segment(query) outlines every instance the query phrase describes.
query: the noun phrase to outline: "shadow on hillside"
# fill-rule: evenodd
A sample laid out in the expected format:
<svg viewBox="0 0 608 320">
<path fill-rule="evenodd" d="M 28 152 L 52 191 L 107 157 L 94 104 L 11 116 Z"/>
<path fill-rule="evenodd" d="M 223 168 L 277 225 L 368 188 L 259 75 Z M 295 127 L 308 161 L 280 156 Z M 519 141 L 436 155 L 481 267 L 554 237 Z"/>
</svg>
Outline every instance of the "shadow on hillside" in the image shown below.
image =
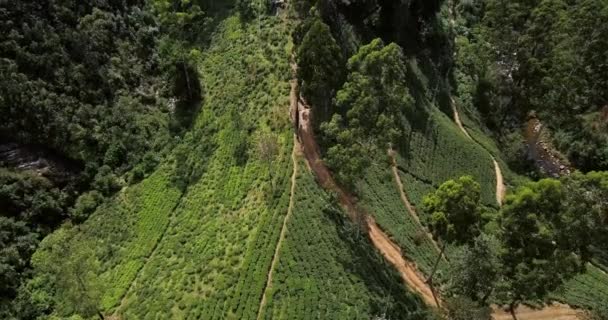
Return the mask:
<svg viewBox="0 0 608 320">
<path fill-rule="evenodd" d="M 373 300 L 371 304 L 372 313 L 376 315 L 385 314 L 387 318 L 394 319 L 401 318 L 406 314 L 412 319 L 425 319 L 428 312 L 421 298 L 408 291 L 404 286 L 402 280 L 396 271 L 384 259 L 376 250 L 370 242 L 365 232 L 356 225 L 349 221 L 345 214 L 335 205 L 323 209 L 324 216 L 334 225 L 339 237 L 347 246 L 349 251 L 345 256 L 353 257 L 353 261 L 336 257 L 337 261 L 343 266 L 344 270 L 355 275 L 363 281 L 368 290 L 373 293 Z"/>
</svg>

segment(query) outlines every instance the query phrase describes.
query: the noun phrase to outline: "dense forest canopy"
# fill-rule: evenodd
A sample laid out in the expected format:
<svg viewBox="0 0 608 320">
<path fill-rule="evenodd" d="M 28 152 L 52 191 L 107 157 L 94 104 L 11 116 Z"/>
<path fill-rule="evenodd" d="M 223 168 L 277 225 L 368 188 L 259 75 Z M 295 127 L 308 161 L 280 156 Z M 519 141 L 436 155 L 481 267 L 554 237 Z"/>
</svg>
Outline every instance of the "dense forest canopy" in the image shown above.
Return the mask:
<svg viewBox="0 0 608 320">
<path fill-rule="evenodd" d="M 14 252 L 14 257 L 3 259 L 2 266 L 9 268 L 4 275 L 1 312 L 7 312 L 8 300 L 15 295 L 21 277 L 27 274 L 29 257 L 38 241 L 68 218 L 75 222 L 83 222 L 106 197 L 111 195 L 127 183 L 136 182 L 154 169 L 162 155 L 183 130 L 193 101 L 201 100 L 201 86 L 191 60 L 196 53 L 182 49 L 190 39 L 183 32 L 185 26 L 202 25 L 206 22 L 202 11 L 184 3 L 183 12 L 195 11 L 189 21 L 178 21 L 158 15 L 165 9 L 159 0 L 154 8 L 142 1 L 1 1 L 0 6 L 0 95 L 0 143 L 23 149 L 23 158 L 17 153 L 13 166 L 18 168 L 32 150 L 47 150 L 65 163 L 84 164 L 82 168 L 70 174 L 68 180 L 57 182 L 50 177 L 2 169 L 2 231 L 10 235 L 2 240 L 3 251 Z M 173 41 L 162 40 L 168 33 Z"/>
<path fill-rule="evenodd" d="M 476 107 L 483 113 L 487 125 L 504 137 L 528 116 L 534 113 L 550 127 L 555 145 L 571 160 L 575 167 L 587 171 L 607 168 L 608 129 L 606 119 L 608 96 L 608 72 L 606 62 L 608 58 L 608 39 L 604 36 L 608 31 L 604 22 L 608 17 L 608 6 L 601 0 L 568 1 L 560 0 L 526 1 L 462 1 L 457 6 L 466 21 L 456 42 L 467 44 L 465 60 L 459 63 L 461 71 L 472 77 L 474 87 L 465 93 L 474 97 Z"/>
</svg>

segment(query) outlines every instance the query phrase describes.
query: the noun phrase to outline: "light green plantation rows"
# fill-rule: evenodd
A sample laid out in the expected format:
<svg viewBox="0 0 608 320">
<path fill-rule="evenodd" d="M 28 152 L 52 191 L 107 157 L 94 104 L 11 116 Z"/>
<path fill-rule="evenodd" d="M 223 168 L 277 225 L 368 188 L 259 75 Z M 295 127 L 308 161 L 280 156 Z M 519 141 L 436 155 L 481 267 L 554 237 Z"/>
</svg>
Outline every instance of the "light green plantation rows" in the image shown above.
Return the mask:
<svg viewBox="0 0 608 320">
<path fill-rule="evenodd" d="M 599 302 L 608 303 L 608 275 L 600 269 L 592 265 L 588 265 L 585 273 L 578 275 L 566 283 L 563 289 L 552 294 L 551 298 L 555 300 L 564 302 L 577 307 L 592 307 L 597 306 Z"/>
<path fill-rule="evenodd" d="M 224 154 L 232 152 L 228 145 L 219 148 L 210 165 L 209 170 L 191 190 L 177 212 L 175 218 L 158 250 L 158 254 L 148 262 L 133 291 L 128 295 L 124 309 L 119 311 L 127 318 L 227 319 L 254 318 L 261 296 L 283 216 L 286 212 L 289 194 L 285 192 L 265 194 L 266 175 L 255 174 L 263 169 L 250 162 L 243 168 L 236 168 Z M 273 169 L 283 177 L 288 177 L 290 168 L 287 153 L 282 153 L 282 158 Z M 286 180 L 276 182 L 276 188 L 287 190 Z"/>
<path fill-rule="evenodd" d="M 45 239 L 33 260 L 35 268 L 46 269 L 47 261 L 52 260 L 67 264 L 63 257 L 80 256 L 83 247 L 90 251 L 86 255 L 93 254 L 94 261 L 98 261 L 99 265 L 95 264 L 95 270 L 76 270 L 83 273 L 89 272 L 99 275 L 98 283 L 105 284 L 101 291 L 100 303 L 103 308 L 109 308 L 117 304 L 161 238 L 168 224 L 172 210 L 179 201 L 181 192 L 170 183 L 168 167 L 162 167 L 140 183 L 120 192 L 114 199 L 103 205 L 84 223 L 77 228 L 62 228 Z M 43 270 L 41 277 L 47 277 Z"/>
<path fill-rule="evenodd" d="M 268 294 L 269 298 L 265 307 L 262 311 L 262 317 L 266 319 L 370 319 L 385 313 L 389 319 L 425 319 L 423 302 L 405 289 L 402 285 L 402 281 L 389 265 L 378 255 L 367 239 L 331 199 L 329 195 L 318 186 L 304 164 L 300 164 L 295 193 L 293 213 L 287 225 L 287 232 L 279 253 L 279 259 Z"/>
<path fill-rule="evenodd" d="M 205 171 L 197 182 L 189 187 L 156 253 L 145 266 L 118 313 L 125 319 L 253 319 L 256 315 L 289 199 L 289 179 L 292 169 L 291 159 L 292 135 L 287 128 L 289 85 L 288 49 L 283 28 L 276 17 L 262 20 L 259 30 L 257 22 L 250 27 L 232 16 L 222 23 L 212 42 L 211 47 L 204 53 L 201 71 L 206 88 L 206 100 L 194 130 L 201 128 L 216 128 L 217 132 L 199 143 L 211 143 L 218 146 L 210 157 Z M 277 132 L 280 150 L 270 169 L 252 152 L 255 133 L 275 126 L 277 121 L 282 124 Z M 243 162 L 242 145 L 249 145 L 248 160 Z M 281 117 L 271 111 L 276 107 L 283 107 Z M 270 175 L 275 179 L 271 184 Z"/>
<path fill-rule="evenodd" d="M 102 307 L 108 308 L 116 304 L 130 285 L 152 251 L 161 239 L 166 228 L 173 210 L 180 198 L 181 192 L 170 183 L 166 170 L 161 169 L 135 187 L 118 196 L 117 201 L 111 202 L 86 221 L 85 228 L 81 234 L 85 241 L 96 241 L 97 259 L 102 262 L 103 275 L 100 277 L 102 282 L 111 284 L 104 293 L 102 299 Z M 80 241 L 77 236 L 73 241 Z"/>
<path fill-rule="evenodd" d="M 447 180 L 456 178 L 465 175 L 472 175 L 481 185 L 482 201 L 487 205 L 496 206 L 496 180 L 493 162 L 488 152 L 477 144 L 469 140 L 456 126 L 452 120 L 435 108 L 431 108 L 428 122 L 424 131 L 416 129 L 411 130 L 406 135 L 406 139 L 401 147 L 397 161 L 400 170 L 427 185 L 436 187 Z M 411 178 L 403 181 L 405 189 L 415 205 L 419 205 L 427 189 L 413 183 Z"/>
<path fill-rule="evenodd" d="M 66 258 L 80 264 L 84 251 L 92 262 L 82 266 L 92 270 L 79 270 L 91 278 L 86 285 L 94 287 L 101 295 L 100 308 L 107 314 L 116 313 L 124 319 L 255 319 L 282 222 L 289 203 L 289 179 L 292 169 L 291 153 L 293 136 L 289 128 L 288 114 L 290 69 L 288 63 L 291 50 L 285 28 L 279 18 L 272 17 L 245 23 L 233 16 L 223 21 L 218 27 L 208 49 L 202 54 L 200 68 L 206 98 L 191 131 L 187 133 L 179 147 L 187 152 L 187 161 L 166 160 L 157 171 L 137 185 L 129 186 L 101 207 L 81 226 L 64 228 L 46 238 L 34 261 L 41 277 L 47 277 L 48 262 Z M 272 132 L 278 143 L 278 154 L 270 165 L 256 154 L 255 139 L 262 132 Z M 173 182 L 178 168 L 189 164 L 198 169 L 200 176 L 182 193 Z M 44 289 L 52 297 L 54 289 Z M 63 310 L 66 317 L 73 310 Z M 54 300 L 64 300 L 61 295 Z"/>
<path fill-rule="evenodd" d="M 411 215 L 401 200 L 399 194 L 398 187 L 388 166 L 372 166 L 367 170 L 365 178 L 361 183 L 359 189 L 363 207 L 374 216 L 378 224 L 403 250 L 404 254 L 411 261 L 415 261 L 419 269 L 425 273 L 430 273 L 433 263 L 438 254 L 429 238 L 426 235 L 424 230 Z"/>
</svg>

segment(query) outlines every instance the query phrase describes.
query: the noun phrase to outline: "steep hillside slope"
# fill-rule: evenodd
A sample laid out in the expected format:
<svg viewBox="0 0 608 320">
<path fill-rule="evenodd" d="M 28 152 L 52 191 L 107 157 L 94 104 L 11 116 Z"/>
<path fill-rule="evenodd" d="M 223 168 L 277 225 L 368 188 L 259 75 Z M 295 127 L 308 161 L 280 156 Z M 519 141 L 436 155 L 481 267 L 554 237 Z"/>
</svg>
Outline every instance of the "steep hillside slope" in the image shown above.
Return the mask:
<svg viewBox="0 0 608 320">
<path fill-rule="evenodd" d="M 285 35 L 287 26 L 278 17 L 268 17 L 250 22 L 231 16 L 220 23 L 207 50 L 201 55 L 200 72 L 205 85 L 206 98 L 193 127 L 174 151 L 171 159 L 141 183 L 127 188 L 94 213 L 89 220 L 79 227 L 66 226 L 46 239 L 34 259 L 36 276 L 28 287 L 46 300 L 33 302 L 60 316 L 79 314 L 87 318 L 99 312 L 120 319 L 253 319 L 283 313 L 286 318 L 301 317 L 311 310 L 328 317 L 367 319 L 385 313 L 405 318 L 424 319 L 428 313 L 418 299 L 398 281 L 388 265 L 382 261 L 365 240 L 355 237 L 355 231 L 325 193 L 316 186 L 305 169 L 301 168 L 293 185 L 290 177 L 295 174 L 292 153 L 294 146 L 288 118 L 290 43 Z M 73 276 L 79 273 L 81 282 L 62 282 L 61 273 Z M 179 179 L 186 176 L 191 183 L 180 190 Z M 294 299 L 300 295 L 301 307 L 294 308 Z M 319 308 L 314 300 L 322 300 L 328 308 Z M 293 191 L 292 214 L 287 216 Z M 76 302 L 75 292 L 80 294 L 80 302 Z M 316 254 L 316 243 L 323 254 Z M 309 196 L 316 200 L 309 205 Z M 275 275 L 269 280 L 270 269 Z M 263 295 L 268 298 L 261 306 Z M 311 234 L 311 225 L 317 226 Z"/>
<path fill-rule="evenodd" d="M 405 290 L 395 273 L 376 251 L 370 243 L 361 227 L 354 224 L 335 202 L 328 193 L 321 189 L 314 180 L 311 173 L 302 162 L 300 166 L 302 172 L 298 174 L 293 216 L 287 224 L 287 234 L 279 254 L 278 264 L 268 295 L 268 302 L 262 311 L 260 319 L 304 319 L 313 314 L 315 318 L 326 319 L 367 319 L 384 314 L 392 319 L 405 318 L 406 313 L 408 319 L 423 319 L 427 312 L 422 307 L 422 301 Z"/>
</svg>

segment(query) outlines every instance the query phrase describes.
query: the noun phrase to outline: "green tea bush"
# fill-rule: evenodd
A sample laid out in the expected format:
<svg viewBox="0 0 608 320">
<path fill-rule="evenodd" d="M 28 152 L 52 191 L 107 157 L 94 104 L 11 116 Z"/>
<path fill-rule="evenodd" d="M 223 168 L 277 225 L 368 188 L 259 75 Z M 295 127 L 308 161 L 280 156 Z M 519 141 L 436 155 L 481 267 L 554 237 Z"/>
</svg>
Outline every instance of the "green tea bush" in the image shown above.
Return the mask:
<svg viewBox="0 0 608 320">
<path fill-rule="evenodd" d="M 600 269 L 592 265 L 588 265 L 586 272 L 578 275 L 566 282 L 562 289 L 559 290 L 550 295 L 550 298 L 555 300 L 564 302 L 574 306 L 586 308 L 593 308 L 596 302 L 604 300 L 608 295 L 608 274 Z"/>
<path fill-rule="evenodd" d="M 292 215 L 288 222 L 286 236 L 282 244 L 272 283 L 267 292 L 267 302 L 262 312 L 263 319 L 369 319 L 384 312 L 392 318 L 426 319 L 426 311 L 421 300 L 405 289 L 401 280 L 392 269 L 377 252 L 363 233 L 357 234 L 356 229 L 329 194 L 322 190 L 316 183 L 311 173 L 306 170 L 306 165 L 300 162 Z"/>
<path fill-rule="evenodd" d="M 217 146 L 211 153 L 206 166 L 199 179 L 189 186 L 155 255 L 151 257 L 118 313 L 127 318 L 144 318 L 148 315 L 159 318 L 194 318 L 198 315 L 205 319 L 250 319 L 256 316 L 283 220 L 288 208 L 291 165 L 292 134 L 286 129 L 290 126 L 271 127 L 267 125 L 272 106 L 285 108 L 283 122 L 287 123 L 289 86 L 281 82 L 288 78 L 284 75 L 278 74 L 276 70 L 288 70 L 288 56 L 281 46 L 274 46 L 262 40 L 272 35 L 284 42 L 288 38 L 278 36 L 284 27 L 278 18 L 263 18 L 258 30 L 257 21 L 242 23 L 235 17 L 230 17 L 221 23 L 207 51 L 203 52 L 200 71 L 205 85 L 206 99 L 192 131 L 206 130 L 201 143 L 211 143 Z M 249 136 L 273 130 L 278 142 L 278 154 L 269 164 L 247 150 L 254 148 Z M 242 161 L 243 154 L 247 154 L 247 161 Z"/>
</svg>

